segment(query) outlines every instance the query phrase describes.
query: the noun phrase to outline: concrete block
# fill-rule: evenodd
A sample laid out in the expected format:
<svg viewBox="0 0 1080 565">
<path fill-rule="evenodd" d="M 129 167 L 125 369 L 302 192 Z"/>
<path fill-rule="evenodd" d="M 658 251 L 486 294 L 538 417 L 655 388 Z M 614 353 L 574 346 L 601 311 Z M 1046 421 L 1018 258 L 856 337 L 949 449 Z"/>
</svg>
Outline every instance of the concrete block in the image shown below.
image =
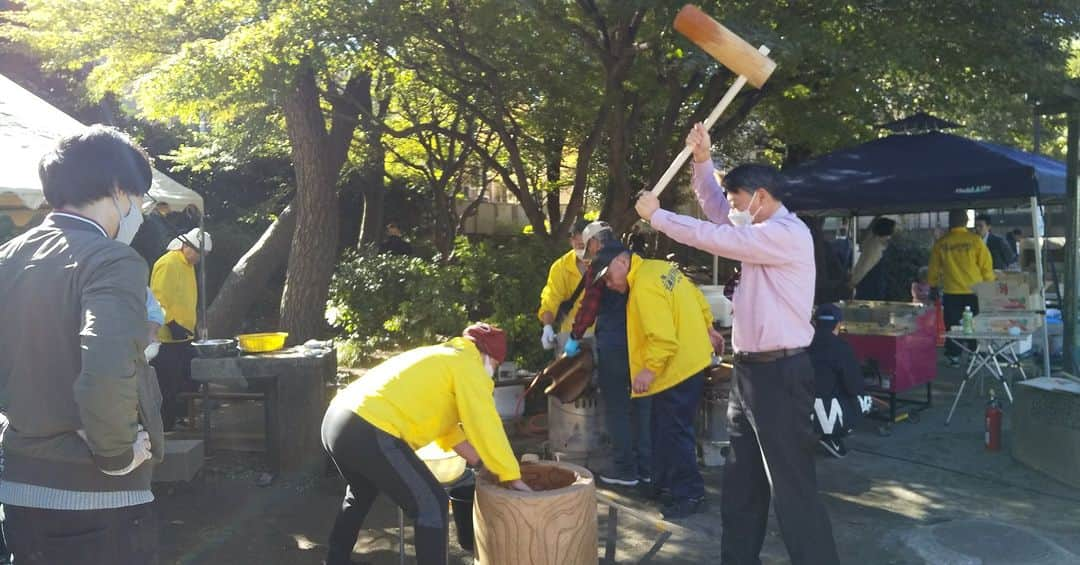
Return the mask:
<svg viewBox="0 0 1080 565">
<path fill-rule="evenodd" d="M 167 439 L 165 446 L 165 456 L 163 461 L 154 468 L 153 482 L 189 482 L 204 465 L 204 442 L 200 440 Z"/>
<path fill-rule="evenodd" d="M 1012 452 L 1014 458 L 1024 464 L 1066 484 L 1080 488 L 1080 411 L 1080 385 L 1060 379 L 1049 379 L 1044 377 L 1018 383 L 1014 390 Z"/>
</svg>

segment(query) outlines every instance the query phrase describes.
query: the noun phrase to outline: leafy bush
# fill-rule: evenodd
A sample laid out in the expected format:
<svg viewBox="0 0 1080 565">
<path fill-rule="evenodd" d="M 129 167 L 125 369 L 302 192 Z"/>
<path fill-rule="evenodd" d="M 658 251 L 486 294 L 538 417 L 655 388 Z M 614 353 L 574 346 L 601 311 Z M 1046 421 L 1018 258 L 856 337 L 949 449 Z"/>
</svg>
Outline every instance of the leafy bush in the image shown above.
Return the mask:
<svg viewBox="0 0 1080 565">
<path fill-rule="evenodd" d="M 356 345 L 355 359 L 366 359 L 377 350 L 409 348 L 436 342 L 458 334 L 471 321 L 487 321 L 504 329 L 508 333 L 509 358 L 523 367 L 540 368 L 550 356 L 539 348 L 539 326 L 535 312 L 550 264 L 563 250 L 537 237 L 516 237 L 498 241 L 485 240 L 473 242 L 461 237 L 456 242 L 452 262 L 440 263 L 421 258 L 359 253 L 347 257 L 340 266 L 332 284 L 327 313 L 328 320 L 340 330 L 342 337 Z"/>
</svg>

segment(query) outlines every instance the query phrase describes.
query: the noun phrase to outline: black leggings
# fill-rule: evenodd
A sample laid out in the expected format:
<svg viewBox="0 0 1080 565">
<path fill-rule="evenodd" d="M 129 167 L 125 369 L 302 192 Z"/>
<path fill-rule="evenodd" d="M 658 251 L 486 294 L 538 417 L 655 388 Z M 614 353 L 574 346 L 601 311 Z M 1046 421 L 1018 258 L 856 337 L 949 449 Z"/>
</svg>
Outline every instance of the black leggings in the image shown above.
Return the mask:
<svg viewBox="0 0 1080 565">
<path fill-rule="evenodd" d="M 447 564 L 448 498 L 443 488 L 406 443 L 378 429 L 353 412 L 333 406 L 327 411 L 322 424 L 322 442 L 348 486 L 330 535 L 326 565 L 348 564 L 363 521 L 378 493 L 386 493 L 414 522 L 417 565 L 443 565 Z"/>
</svg>

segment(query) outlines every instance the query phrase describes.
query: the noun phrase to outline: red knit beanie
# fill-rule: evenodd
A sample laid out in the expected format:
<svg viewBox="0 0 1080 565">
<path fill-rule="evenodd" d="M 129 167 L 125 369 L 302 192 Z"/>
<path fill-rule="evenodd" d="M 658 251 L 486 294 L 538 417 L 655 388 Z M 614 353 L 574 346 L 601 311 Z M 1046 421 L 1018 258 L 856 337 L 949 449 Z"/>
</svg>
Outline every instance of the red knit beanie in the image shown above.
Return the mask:
<svg viewBox="0 0 1080 565">
<path fill-rule="evenodd" d="M 506 356 L 507 350 L 507 346 L 505 332 L 497 327 L 484 323 L 477 323 L 467 327 L 463 332 L 462 336 L 473 341 L 481 353 L 486 354 L 492 358 L 496 365 L 501 365 Z"/>
</svg>

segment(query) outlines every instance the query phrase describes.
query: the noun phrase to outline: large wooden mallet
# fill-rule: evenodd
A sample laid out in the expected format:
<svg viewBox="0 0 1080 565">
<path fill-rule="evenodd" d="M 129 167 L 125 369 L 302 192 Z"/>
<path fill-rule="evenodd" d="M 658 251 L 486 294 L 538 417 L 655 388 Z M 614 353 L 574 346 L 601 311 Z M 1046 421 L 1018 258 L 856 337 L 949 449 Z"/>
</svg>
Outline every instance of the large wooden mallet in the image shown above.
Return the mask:
<svg viewBox="0 0 1080 565">
<path fill-rule="evenodd" d="M 674 20 L 674 28 L 718 61 L 739 76 L 705 120 L 704 127 L 709 130 L 734 99 L 748 81 L 754 88 L 761 88 L 775 70 L 776 63 L 768 57 L 769 48 L 765 46 L 755 49 L 740 37 L 710 17 L 695 6 L 688 4 L 681 9 Z M 650 192 L 659 196 L 691 155 L 691 149 L 685 146 Z"/>
</svg>

